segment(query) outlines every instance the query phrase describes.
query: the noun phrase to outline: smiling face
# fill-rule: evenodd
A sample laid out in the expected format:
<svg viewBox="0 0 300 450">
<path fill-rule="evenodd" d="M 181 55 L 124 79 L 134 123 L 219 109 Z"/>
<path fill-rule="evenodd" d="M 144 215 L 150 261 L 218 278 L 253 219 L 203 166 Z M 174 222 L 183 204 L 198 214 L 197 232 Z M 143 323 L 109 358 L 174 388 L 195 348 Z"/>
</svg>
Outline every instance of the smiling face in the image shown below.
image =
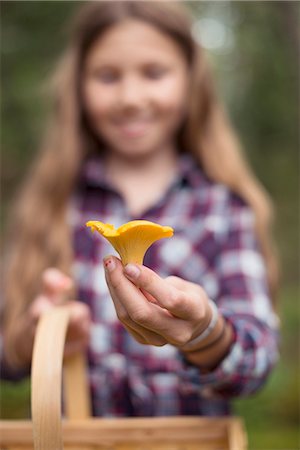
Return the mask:
<svg viewBox="0 0 300 450">
<path fill-rule="evenodd" d="M 112 27 L 94 41 L 85 58 L 82 85 L 83 105 L 91 127 L 105 142 L 109 150 L 125 157 L 137 157 L 144 156 L 171 146 L 175 148 L 174 137 L 178 128 L 181 124 L 185 114 L 188 83 L 188 68 L 182 50 L 176 42 L 153 26 L 139 20 L 126 20 Z"/>
</svg>

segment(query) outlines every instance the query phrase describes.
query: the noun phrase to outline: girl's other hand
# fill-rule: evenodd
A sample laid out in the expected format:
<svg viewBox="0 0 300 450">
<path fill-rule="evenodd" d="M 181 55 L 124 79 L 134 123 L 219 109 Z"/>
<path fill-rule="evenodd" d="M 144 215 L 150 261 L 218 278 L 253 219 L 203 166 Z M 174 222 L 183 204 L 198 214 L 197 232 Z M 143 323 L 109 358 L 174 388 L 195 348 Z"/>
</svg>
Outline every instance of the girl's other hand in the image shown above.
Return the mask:
<svg viewBox="0 0 300 450">
<path fill-rule="evenodd" d="M 62 304 L 70 309 L 70 317 L 65 348 L 65 357 L 85 349 L 88 346 L 90 325 L 91 321 L 89 308 L 84 304 L 80 302 L 71 300 L 67 300 L 66 296 L 73 286 L 73 281 L 67 276 L 59 270 L 55 268 L 48 268 L 43 273 L 40 294 L 35 298 L 27 311 L 23 316 L 17 328 L 13 341 L 9 343 L 9 348 L 12 349 L 13 360 L 7 351 L 7 357 L 8 361 L 12 360 L 15 366 L 27 366 L 31 362 L 34 338 L 38 321 L 42 314 L 57 306 Z"/>
<path fill-rule="evenodd" d="M 104 260 L 107 282 L 116 310 L 119 319 L 130 333 L 141 343 L 159 346 L 169 343 L 181 347 L 198 335 L 207 327 L 211 318 L 211 312 L 206 294 L 200 286 L 177 277 L 160 278 L 157 274 L 145 266 L 136 264 L 129 264 L 124 268 L 118 258 L 110 256 Z"/>
</svg>

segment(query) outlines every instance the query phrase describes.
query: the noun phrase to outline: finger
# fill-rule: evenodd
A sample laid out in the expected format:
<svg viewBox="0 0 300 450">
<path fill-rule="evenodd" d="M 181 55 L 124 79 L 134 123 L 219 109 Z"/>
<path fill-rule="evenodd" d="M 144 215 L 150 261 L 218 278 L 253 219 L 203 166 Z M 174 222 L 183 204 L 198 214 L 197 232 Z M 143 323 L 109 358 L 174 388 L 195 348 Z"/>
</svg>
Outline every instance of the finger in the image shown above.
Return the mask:
<svg viewBox="0 0 300 450">
<path fill-rule="evenodd" d="M 83 341 L 89 341 L 91 324 L 91 315 L 88 306 L 84 304 L 77 301 L 68 301 L 67 305 L 70 311 L 69 324 L 67 334 L 67 340 L 70 341 L 82 340 Z"/>
<path fill-rule="evenodd" d="M 190 298 L 194 306 L 193 308 L 194 314 L 194 320 L 197 322 L 202 320 L 204 316 L 210 315 L 211 313 L 206 292 L 201 286 L 195 283 L 188 281 L 176 276 L 170 276 L 164 279 L 167 283 L 184 292 L 189 292 Z"/>
<path fill-rule="evenodd" d="M 129 314 L 126 308 L 117 295 L 112 283 L 108 279 L 108 284 L 110 292 L 116 311 L 117 315 L 119 319 L 122 323 L 128 330 L 139 342 L 142 341 L 142 343 L 156 345 L 162 345 L 166 343 L 166 339 L 161 336 L 153 331 L 146 328 L 138 324 L 131 319 Z M 132 283 L 124 279 L 125 283 L 130 284 L 132 288 Z M 140 294 L 136 287 L 134 292 Z M 120 271 L 120 275 L 123 276 L 122 271 Z M 107 275 L 107 280 L 109 277 Z M 155 300 L 152 301 L 155 302 Z"/>
<path fill-rule="evenodd" d="M 148 345 L 161 346 L 167 344 L 167 340 L 161 336 L 155 333 L 153 333 L 140 327 L 140 332 L 136 331 L 136 328 L 135 323 L 133 327 L 129 326 L 130 325 L 123 324 L 125 328 L 138 342 L 144 345 Z"/>
<path fill-rule="evenodd" d="M 114 257 L 109 258 L 104 260 L 105 272 L 106 280 L 113 300 L 121 321 L 128 316 L 131 317 L 133 312 L 134 314 L 141 310 L 146 314 L 151 314 L 150 305 L 143 295 L 123 274 L 123 267 L 120 260 Z"/>
<path fill-rule="evenodd" d="M 127 318 L 121 321 L 124 327 L 132 334 L 135 339 L 144 344 L 159 346 L 166 345 L 167 341 L 163 336 L 136 323 L 129 317 L 125 317 Z"/>
<path fill-rule="evenodd" d="M 147 340 L 139 333 L 135 330 L 129 326 L 123 323 L 124 328 L 129 332 L 129 334 L 133 336 L 135 340 L 141 344 L 146 345 L 148 344 Z"/>
<path fill-rule="evenodd" d="M 125 276 L 133 282 L 137 286 L 144 290 L 154 297 L 160 306 L 166 309 L 176 317 L 189 320 L 194 312 L 194 294 L 192 291 L 187 295 L 185 291 L 180 290 L 160 277 L 152 270 L 144 266 L 136 264 L 128 264 L 124 269 Z"/>
<path fill-rule="evenodd" d="M 180 290 L 185 291 L 188 289 L 194 291 L 202 290 L 200 289 L 202 288 L 198 285 L 192 282 L 188 281 L 176 276 L 169 276 L 165 278 L 165 281 L 169 284 L 175 287 Z"/>
<path fill-rule="evenodd" d="M 145 289 L 140 288 L 140 289 L 143 294 L 147 299 L 150 302 L 154 304 L 159 305 L 157 301 L 151 294 L 144 290 Z"/>
<path fill-rule="evenodd" d="M 49 300 L 48 296 L 43 295 L 39 295 L 34 301 L 31 305 L 28 312 L 28 316 L 30 320 L 34 323 L 36 323 L 40 317 L 42 315 L 48 311 L 48 310 L 53 308 L 53 303 Z"/>
<path fill-rule="evenodd" d="M 89 309 L 86 305 L 76 301 L 69 301 L 67 305 L 70 311 L 69 321 L 66 339 L 66 349 L 64 353 L 67 356 L 83 350 L 88 346 L 90 338 L 91 318 Z M 41 315 L 54 308 L 53 303 L 49 301 L 48 297 L 40 295 L 32 305 L 29 311 L 29 316 L 32 323 L 32 331 L 34 334 L 37 323 Z"/>
<path fill-rule="evenodd" d="M 170 336 L 174 335 L 174 328 L 178 330 L 182 327 L 182 321 L 174 317 L 166 310 L 157 305 L 150 302 L 146 299 L 140 290 L 129 280 L 123 275 L 123 267 L 119 259 L 111 256 L 105 259 L 104 264 L 106 268 L 106 280 L 119 317 L 122 322 L 128 321 L 128 317 L 136 324 L 147 330 L 153 331 L 170 342 Z"/>
<path fill-rule="evenodd" d="M 71 278 L 67 276 L 59 270 L 55 268 L 48 268 L 43 272 L 42 277 L 42 294 L 48 297 L 51 302 L 58 303 L 62 300 L 61 295 L 65 293 L 72 288 L 73 282 Z"/>
<path fill-rule="evenodd" d="M 84 304 L 77 301 L 69 301 L 67 305 L 70 311 L 69 324 L 67 332 L 65 349 L 64 352 L 64 356 L 67 357 L 80 352 L 84 351 L 88 346 L 90 339 L 91 318 L 89 308 Z"/>
</svg>

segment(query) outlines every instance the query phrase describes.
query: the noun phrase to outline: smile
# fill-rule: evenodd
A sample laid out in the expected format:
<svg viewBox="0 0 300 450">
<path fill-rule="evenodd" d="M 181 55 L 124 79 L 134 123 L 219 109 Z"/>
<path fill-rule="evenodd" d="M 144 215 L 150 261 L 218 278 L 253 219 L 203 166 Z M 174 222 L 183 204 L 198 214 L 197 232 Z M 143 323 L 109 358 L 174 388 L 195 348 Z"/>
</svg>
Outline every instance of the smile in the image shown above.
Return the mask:
<svg viewBox="0 0 300 450">
<path fill-rule="evenodd" d="M 135 138 L 143 136 L 148 130 L 150 127 L 150 123 L 148 122 L 129 122 L 127 123 L 117 124 L 116 127 L 120 134 L 130 138 Z"/>
</svg>

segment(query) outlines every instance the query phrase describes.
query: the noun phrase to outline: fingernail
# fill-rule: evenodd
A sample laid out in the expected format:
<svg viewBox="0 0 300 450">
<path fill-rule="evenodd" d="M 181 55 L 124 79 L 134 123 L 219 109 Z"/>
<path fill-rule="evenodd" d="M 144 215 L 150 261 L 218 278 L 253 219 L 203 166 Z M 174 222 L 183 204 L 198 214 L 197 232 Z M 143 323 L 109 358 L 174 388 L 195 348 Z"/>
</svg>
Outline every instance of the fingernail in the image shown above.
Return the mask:
<svg viewBox="0 0 300 450">
<path fill-rule="evenodd" d="M 103 261 L 104 267 L 106 271 L 111 272 L 115 269 L 116 265 L 116 264 L 113 257 L 109 256 L 103 259 Z"/>
<path fill-rule="evenodd" d="M 127 264 L 124 269 L 124 273 L 129 277 L 133 279 L 137 279 L 139 276 L 141 272 L 139 268 L 136 265 L 132 264 Z"/>
</svg>

